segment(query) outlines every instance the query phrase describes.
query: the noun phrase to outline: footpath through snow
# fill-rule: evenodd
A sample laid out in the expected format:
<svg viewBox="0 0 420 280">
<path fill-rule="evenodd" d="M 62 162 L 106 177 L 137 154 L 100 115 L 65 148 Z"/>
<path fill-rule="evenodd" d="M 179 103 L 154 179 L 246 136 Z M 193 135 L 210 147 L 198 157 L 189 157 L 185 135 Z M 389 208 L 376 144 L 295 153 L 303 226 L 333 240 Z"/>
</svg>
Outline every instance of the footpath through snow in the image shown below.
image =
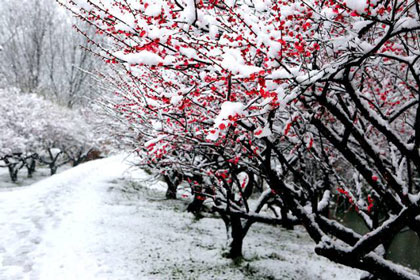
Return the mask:
<svg viewBox="0 0 420 280">
<path fill-rule="evenodd" d="M 122 162 L 123 157 L 115 157 L 107 159 L 89 162 L 26 187 L 7 192 L 0 192 L 0 279 L 94 279 L 90 265 L 96 265 L 84 251 L 87 247 L 88 238 L 91 233 L 91 223 L 98 215 L 100 200 L 98 189 L 111 180 L 121 177 L 128 166 Z"/>
<path fill-rule="evenodd" d="M 186 202 L 163 200 L 163 183 L 152 184 L 136 183 L 135 179 L 144 179 L 148 176 L 142 171 L 130 170 L 122 155 L 89 162 L 26 187 L 10 190 L 0 191 L 0 280 L 39 279 L 43 280 L 68 279 L 74 280 L 95 279 L 298 279 L 358 279 L 360 272 L 333 264 L 312 254 L 313 247 L 303 230 L 288 231 L 263 225 L 255 225 L 245 240 L 245 261 L 238 265 L 220 256 L 225 242 L 225 232 L 223 224 L 219 219 L 209 218 L 197 220 L 184 211 Z"/>
</svg>

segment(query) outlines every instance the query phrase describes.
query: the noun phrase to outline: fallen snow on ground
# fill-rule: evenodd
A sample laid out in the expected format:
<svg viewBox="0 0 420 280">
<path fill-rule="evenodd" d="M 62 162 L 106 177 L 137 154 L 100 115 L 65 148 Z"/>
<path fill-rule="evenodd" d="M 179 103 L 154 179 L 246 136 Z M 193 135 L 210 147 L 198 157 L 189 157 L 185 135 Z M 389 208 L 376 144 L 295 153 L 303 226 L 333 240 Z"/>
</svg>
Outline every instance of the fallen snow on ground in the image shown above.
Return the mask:
<svg viewBox="0 0 420 280">
<path fill-rule="evenodd" d="M 36 172 L 34 172 L 32 177 L 28 177 L 26 169 L 22 168 L 18 174 L 18 178 L 17 182 L 12 182 L 8 173 L 8 169 L 4 167 L 0 168 L 0 191 L 10 191 L 10 188 L 19 188 L 23 186 L 27 186 L 34 183 L 46 178 L 50 176 L 50 169 L 45 166 L 37 166 Z M 58 174 L 72 167 L 68 164 L 58 168 L 57 173 Z"/>
<path fill-rule="evenodd" d="M 149 175 L 140 170 L 132 169 L 122 155 L 86 163 L 29 186 L 0 192 L 0 280 L 35 279 L 149 279 L 335 279 L 358 279 L 360 272 L 331 263 L 327 260 L 314 255 L 313 245 L 302 229 L 287 231 L 280 228 L 262 225 L 254 225 L 244 244 L 245 260 L 239 263 L 221 257 L 226 239 L 224 226 L 220 219 L 210 217 L 197 220 L 190 214 L 185 212 L 186 201 L 176 201 L 164 200 L 164 186 L 162 182 L 149 183 L 145 180 Z"/>
</svg>

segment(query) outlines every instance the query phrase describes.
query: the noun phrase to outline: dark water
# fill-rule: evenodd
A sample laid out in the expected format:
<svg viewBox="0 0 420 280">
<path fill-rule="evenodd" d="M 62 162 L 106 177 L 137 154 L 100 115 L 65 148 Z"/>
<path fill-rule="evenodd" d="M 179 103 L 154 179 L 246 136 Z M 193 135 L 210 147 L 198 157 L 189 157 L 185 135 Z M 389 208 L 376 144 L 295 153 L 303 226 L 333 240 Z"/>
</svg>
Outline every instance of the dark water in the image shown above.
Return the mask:
<svg viewBox="0 0 420 280">
<path fill-rule="evenodd" d="M 420 240 L 414 232 L 410 230 L 404 230 L 397 235 L 393 240 L 388 250 L 386 258 L 396 263 L 398 263 L 416 270 L 420 271 Z M 345 214 L 339 219 L 344 225 L 351 228 L 357 232 L 362 234 L 367 232 L 368 230 L 362 219 L 358 215 L 355 211 L 350 211 Z"/>
</svg>

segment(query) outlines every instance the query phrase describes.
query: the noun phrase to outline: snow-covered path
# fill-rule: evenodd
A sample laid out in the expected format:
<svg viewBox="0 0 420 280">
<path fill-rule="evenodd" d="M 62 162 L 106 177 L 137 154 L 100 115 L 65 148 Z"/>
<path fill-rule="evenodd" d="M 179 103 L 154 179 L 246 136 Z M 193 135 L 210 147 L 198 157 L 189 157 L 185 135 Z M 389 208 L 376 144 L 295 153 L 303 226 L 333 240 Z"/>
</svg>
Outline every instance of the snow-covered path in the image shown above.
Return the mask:
<svg viewBox="0 0 420 280">
<path fill-rule="evenodd" d="M 120 280 L 157 279 L 292 279 L 306 280 L 317 279 L 357 279 L 361 272 L 339 266 L 313 254 L 313 245 L 302 229 L 291 231 L 258 224 L 252 227 L 244 245 L 245 261 L 237 264 L 220 256 L 226 240 L 224 226 L 220 219 L 210 217 L 198 220 L 185 211 L 186 202 L 178 200 L 164 200 L 164 184 L 159 182 L 151 184 L 139 183 L 136 179 L 148 177 L 146 173 L 140 170 L 128 171 L 129 166 L 122 155 L 86 163 L 27 187 L 0 192 L 0 280 L 61 280 L 116 279 Z"/>
<path fill-rule="evenodd" d="M 98 204 L 102 202 L 99 196 L 102 192 L 97 188 L 103 188 L 106 183 L 121 177 L 128 166 L 121 162 L 124 158 L 120 156 L 86 163 L 77 167 L 44 180 L 28 187 L 0 193 L 0 279 L 98 279 L 91 275 L 93 265 L 97 265 L 86 253 L 89 248 L 95 222 L 100 216 Z"/>
</svg>

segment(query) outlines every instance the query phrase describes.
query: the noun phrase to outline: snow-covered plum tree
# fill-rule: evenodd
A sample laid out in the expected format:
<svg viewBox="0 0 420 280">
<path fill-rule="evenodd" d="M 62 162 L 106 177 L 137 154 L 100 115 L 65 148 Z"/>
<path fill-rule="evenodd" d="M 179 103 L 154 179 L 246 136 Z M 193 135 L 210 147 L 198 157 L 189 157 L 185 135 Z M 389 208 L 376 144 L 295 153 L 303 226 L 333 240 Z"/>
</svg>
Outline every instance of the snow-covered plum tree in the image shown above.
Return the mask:
<svg viewBox="0 0 420 280">
<path fill-rule="evenodd" d="M 117 94 L 126 99 L 115 107 L 144 131 L 139 137 L 139 152 L 164 171 L 173 169 L 201 176 L 197 183 L 216 191 L 207 195 L 214 198 L 215 207 L 233 217 L 236 213 L 242 228 L 242 218 L 249 217 L 254 211 L 247 211 L 246 198 L 241 188 L 245 177 L 259 176 L 270 186 L 269 192 L 280 198 L 284 216 L 293 214 L 317 244 L 316 253 L 343 264 L 365 270 L 375 277 L 387 279 L 420 279 L 417 274 L 385 259 L 386 244 L 406 225 L 419 234 L 420 120 L 420 41 L 420 3 L 414 0 L 329 0 L 245 1 L 219 0 L 147 1 L 115 0 L 106 2 L 93 0 L 70 0 L 63 3 L 84 22 L 90 24 L 107 39 L 104 45 L 92 39 L 91 51 L 115 67 L 115 75 L 108 77 Z M 352 204 L 369 227 L 369 232 L 362 235 L 328 217 L 329 202 L 334 193 L 341 195 Z"/>
</svg>

